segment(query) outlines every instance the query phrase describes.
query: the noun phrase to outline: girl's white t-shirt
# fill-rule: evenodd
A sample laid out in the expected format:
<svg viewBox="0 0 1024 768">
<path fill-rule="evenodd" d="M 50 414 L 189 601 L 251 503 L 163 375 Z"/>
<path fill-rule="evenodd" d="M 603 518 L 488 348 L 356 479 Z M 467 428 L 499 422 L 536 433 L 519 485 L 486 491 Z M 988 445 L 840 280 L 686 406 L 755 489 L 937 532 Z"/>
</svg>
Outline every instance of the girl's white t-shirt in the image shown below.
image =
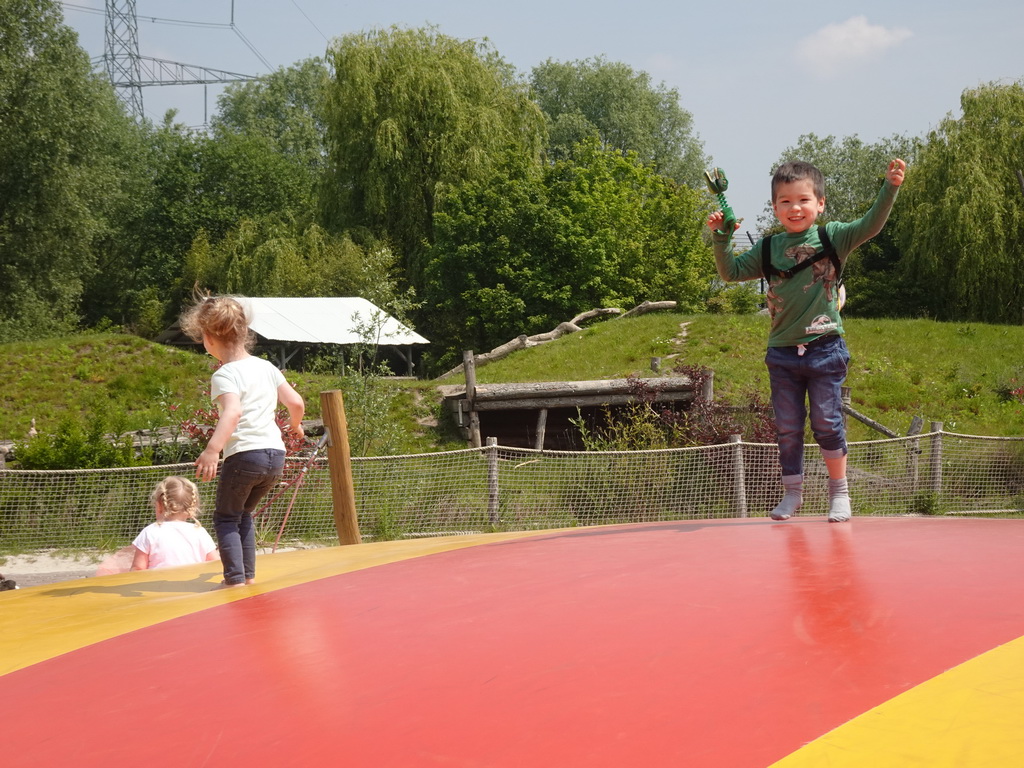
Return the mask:
<svg viewBox="0 0 1024 768">
<path fill-rule="evenodd" d="M 226 363 L 213 373 L 211 384 L 211 398 L 216 402 L 217 398 L 226 393 L 238 394 L 242 410 L 238 425 L 223 449 L 224 458 L 242 451 L 262 449 L 285 449 L 280 429 L 275 419 L 275 415 L 278 402 L 278 387 L 286 381 L 280 370 L 271 363 L 259 357 L 251 356 L 242 359 Z"/>
<path fill-rule="evenodd" d="M 143 529 L 133 542 L 134 546 L 149 556 L 149 569 L 205 562 L 208 555 L 217 549 L 208 531 L 191 521 L 173 520 L 166 520 L 162 522 L 154 522 Z"/>
</svg>

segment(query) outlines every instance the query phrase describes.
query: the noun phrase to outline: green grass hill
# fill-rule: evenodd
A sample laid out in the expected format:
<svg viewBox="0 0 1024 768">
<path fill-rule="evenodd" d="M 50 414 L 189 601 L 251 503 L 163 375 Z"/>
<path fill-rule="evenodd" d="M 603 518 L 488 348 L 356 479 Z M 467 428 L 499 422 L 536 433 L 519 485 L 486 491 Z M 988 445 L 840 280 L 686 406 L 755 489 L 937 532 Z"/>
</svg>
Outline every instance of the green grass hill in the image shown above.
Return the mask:
<svg viewBox="0 0 1024 768">
<path fill-rule="evenodd" d="M 909 320 L 877 320 L 850 318 L 845 321 L 852 358 L 849 380 L 853 408 L 898 433 L 905 433 L 913 417 L 943 422 L 947 432 L 1008 437 L 1024 434 L 1024 327 Z M 211 359 L 203 355 L 162 346 L 129 335 L 91 334 L 38 342 L 0 345 L 0 440 L 23 440 L 35 418 L 37 431 L 52 429 L 64 414 L 83 416 L 100 409 L 125 431 L 167 425 L 171 408 L 205 407 Z M 667 376 L 677 364 L 705 366 L 715 371 L 715 398 L 739 402 L 755 391 L 767 400 L 768 384 L 763 361 L 769 320 L 763 315 L 690 315 L 655 313 L 638 317 L 603 320 L 558 340 L 520 351 L 476 370 L 480 383 L 578 380 L 652 375 L 651 358 L 662 358 L 660 373 Z M 441 414 L 435 385 L 461 382 L 454 376 L 441 382 L 397 380 L 389 384 L 399 389 L 392 414 L 410 437 L 402 450 L 412 452 L 452 447 L 457 443 L 449 428 L 431 426 Z M 309 417 L 319 416 L 319 392 L 342 387 L 339 376 L 328 374 L 289 374 L 289 378 L 306 397 Z M 881 435 L 851 419 L 850 440 L 876 439 Z"/>
</svg>

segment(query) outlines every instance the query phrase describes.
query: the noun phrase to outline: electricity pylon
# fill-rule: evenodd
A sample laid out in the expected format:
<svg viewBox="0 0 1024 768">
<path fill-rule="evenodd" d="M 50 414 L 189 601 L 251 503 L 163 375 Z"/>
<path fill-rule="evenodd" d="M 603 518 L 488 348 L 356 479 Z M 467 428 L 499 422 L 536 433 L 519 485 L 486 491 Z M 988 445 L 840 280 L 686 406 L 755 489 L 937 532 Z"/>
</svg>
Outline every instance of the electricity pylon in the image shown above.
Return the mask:
<svg viewBox="0 0 1024 768">
<path fill-rule="evenodd" d="M 142 88 L 149 86 L 212 84 L 254 80 L 253 76 L 139 55 L 136 0 L 105 0 L 105 26 L 104 61 L 108 76 L 119 98 L 137 121 L 143 119 L 143 101 Z"/>
</svg>

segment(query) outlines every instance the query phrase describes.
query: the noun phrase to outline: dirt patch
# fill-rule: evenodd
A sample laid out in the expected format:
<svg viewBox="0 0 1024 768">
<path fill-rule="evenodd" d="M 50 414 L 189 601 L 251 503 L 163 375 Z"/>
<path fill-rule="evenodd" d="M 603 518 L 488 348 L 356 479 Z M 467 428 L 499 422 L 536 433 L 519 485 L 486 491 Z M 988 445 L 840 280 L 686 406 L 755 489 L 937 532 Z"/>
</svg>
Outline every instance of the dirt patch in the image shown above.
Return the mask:
<svg viewBox="0 0 1024 768">
<path fill-rule="evenodd" d="M 0 558 L 0 573 L 6 579 L 14 580 L 18 588 L 44 585 L 94 576 L 99 564 L 106 554 L 98 552 L 69 556 L 46 552 L 41 552 Z"/>
</svg>

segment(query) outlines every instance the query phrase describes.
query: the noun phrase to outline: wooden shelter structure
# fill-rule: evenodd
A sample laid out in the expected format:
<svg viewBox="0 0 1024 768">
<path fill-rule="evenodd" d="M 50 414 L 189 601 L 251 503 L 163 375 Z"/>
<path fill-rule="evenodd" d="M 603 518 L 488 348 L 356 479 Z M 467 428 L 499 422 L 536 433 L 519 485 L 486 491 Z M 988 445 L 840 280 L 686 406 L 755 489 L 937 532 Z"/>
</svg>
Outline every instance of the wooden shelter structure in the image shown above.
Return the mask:
<svg viewBox="0 0 1024 768">
<path fill-rule="evenodd" d="M 542 449 L 570 449 L 578 447 L 578 431 L 571 422 L 581 415 L 594 417 L 600 410 L 641 402 L 642 397 L 661 403 L 691 403 L 697 395 L 693 381 L 687 376 L 552 382 L 513 383 L 476 385 L 472 353 L 467 353 L 464 362 L 467 385 L 443 385 L 438 388 L 455 423 L 471 447 L 479 447 L 489 438 L 496 438 L 501 445 Z M 713 377 L 709 376 L 700 395 L 708 400 L 713 399 Z"/>
</svg>

